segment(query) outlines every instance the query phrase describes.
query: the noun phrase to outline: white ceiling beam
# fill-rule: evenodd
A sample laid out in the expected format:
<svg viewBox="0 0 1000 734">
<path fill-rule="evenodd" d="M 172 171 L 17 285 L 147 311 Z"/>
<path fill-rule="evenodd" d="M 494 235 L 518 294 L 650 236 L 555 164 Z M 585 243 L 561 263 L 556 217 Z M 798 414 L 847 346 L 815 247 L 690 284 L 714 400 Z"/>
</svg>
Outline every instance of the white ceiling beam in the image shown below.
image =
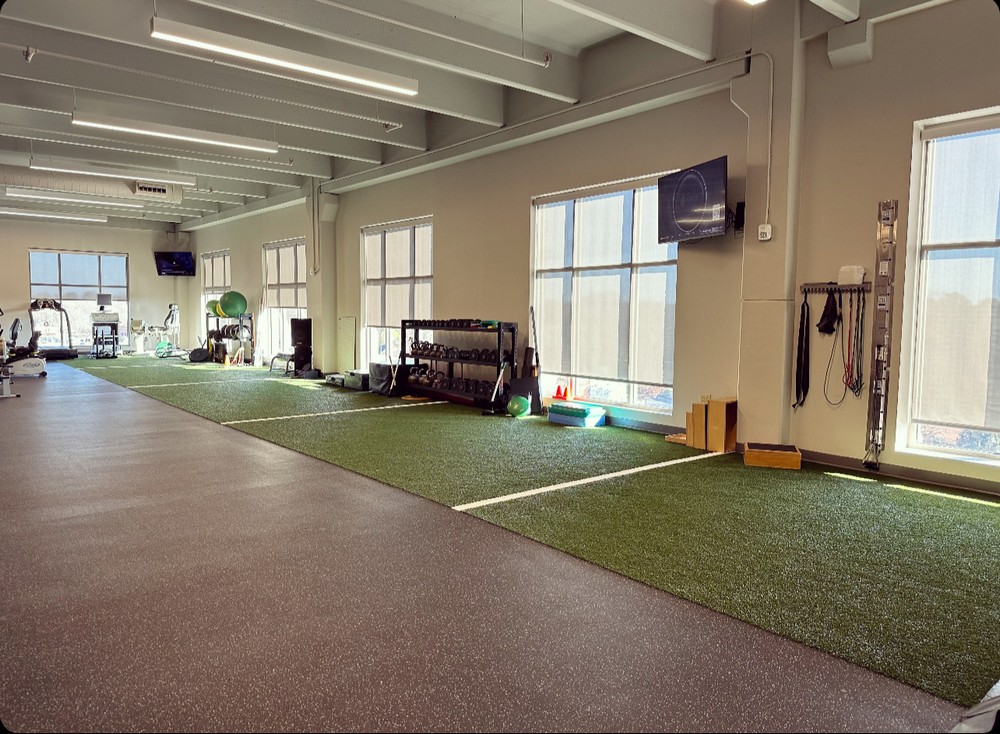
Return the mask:
<svg viewBox="0 0 1000 734">
<path fill-rule="evenodd" d="M 198 190 L 184 189 L 184 203 L 190 203 L 194 206 L 209 205 L 214 205 L 218 211 L 219 205 L 242 205 L 246 203 L 246 197 L 238 195 L 218 193 L 216 192 L 203 192 Z"/>
<path fill-rule="evenodd" d="M 553 3 L 693 57 L 702 61 L 714 59 L 714 4 L 703 0 L 671 0 L 667 3 L 661 0 L 571 0 L 548 0 Z"/>
<path fill-rule="evenodd" d="M 874 56 L 874 26 L 878 23 L 888 21 L 944 4 L 953 0 L 867 0 L 861 5 L 859 17 L 851 22 L 830 29 L 827 34 L 828 56 L 831 64 L 835 69 L 870 62 Z"/>
<path fill-rule="evenodd" d="M 339 90 L 362 98 L 484 122 L 495 121 L 502 112 L 502 90 L 498 87 L 427 66 L 419 76 L 420 92 L 415 99 L 393 94 L 287 72 L 180 46 L 150 38 L 151 4 L 126 0 L 101 0 L 100 12 L 96 13 L 85 3 L 66 3 L 61 0 L 33 0 L 4 10 L 5 17 L 45 27 L 79 33 L 158 52 L 161 58 L 161 75 L 172 75 L 170 59 L 178 57 L 213 60 L 216 64 L 253 71 L 256 76 L 287 79 L 329 90 Z M 224 33 L 241 36 L 327 58 L 339 60 L 405 76 L 413 69 L 402 60 L 293 30 L 259 22 L 214 9 L 170 0 L 158 0 L 157 11 L 159 16 Z M 106 23 L 106 17 L 115 17 L 115 23 Z M 58 50 L 38 47 L 40 52 Z"/>
<path fill-rule="evenodd" d="M 860 17 L 860 0 L 810 0 L 817 6 L 839 19 L 845 22 L 850 22 L 856 20 Z"/>
<path fill-rule="evenodd" d="M 324 88 L 318 96 L 316 87 L 258 74 L 249 75 L 234 68 L 198 59 L 178 56 L 9 19 L 0 24 L 0 42 L 21 51 L 26 45 L 40 50 L 42 57 L 50 53 L 94 65 L 90 72 L 98 77 L 91 85 L 99 83 L 105 68 L 125 69 L 155 84 L 158 78 L 167 77 L 216 92 L 217 102 L 210 109 L 226 114 L 245 116 L 245 105 L 235 111 L 227 109 L 226 104 L 234 94 L 249 98 L 253 109 L 277 112 L 290 106 L 322 111 L 326 126 L 318 128 L 306 123 L 305 127 L 372 141 L 423 149 L 426 136 L 423 112 Z M 382 125 L 382 120 L 400 124 L 404 127 L 389 134 Z M 257 118 L 270 122 L 283 122 L 281 117 L 261 117 Z M 260 105 L 261 100 L 277 103 L 277 107 Z"/>
<path fill-rule="evenodd" d="M 261 121 L 270 125 L 280 124 L 287 128 L 282 131 L 293 136 L 298 127 L 334 134 L 338 134 L 394 144 L 419 150 L 426 147 L 426 134 L 423 119 L 415 129 L 404 123 L 402 128 L 388 133 L 381 124 L 354 118 L 343 118 L 326 110 L 296 106 L 270 100 L 264 100 L 168 79 L 152 79 L 126 71 L 93 66 L 68 59 L 38 53 L 31 64 L 25 64 L 21 55 L 23 50 L 4 44 L 0 49 L 0 76 L 43 83 L 63 88 L 64 112 L 72 112 L 74 91 L 78 99 L 83 91 L 107 95 L 95 99 L 101 104 L 116 108 L 119 113 L 140 108 L 135 100 L 178 107 L 173 116 L 182 116 L 187 109 Z M 40 91 L 27 93 L 26 99 L 47 93 Z M 128 116 L 136 117 L 138 113 L 128 112 Z"/>
<path fill-rule="evenodd" d="M 305 177 L 299 175 L 269 171 L 236 165 L 184 159 L 161 155 L 128 153 L 56 142 L 44 142 L 32 145 L 31 155 L 35 161 L 41 161 L 49 158 L 101 164 L 109 166 L 149 170 L 151 177 L 153 172 L 178 174 L 196 177 L 200 175 L 229 178 L 237 180 L 282 187 L 300 187 Z M 28 146 L 27 141 L 1 136 L 0 141 L 0 150 L 15 153 L 23 153 Z"/>
<path fill-rule="evenodd" d="M 191 190 L 193 195 L 197 194 L 212 197 L 217 195 L 225 197 L 239 197 L 245 199 L 264 199 L 271 193 L 267 185 L 221 178 L 209 175 L 200 175 L 196 177 L 197 184 L 195 188 Z M 219 199 L 211 198 L 221 203 L 242 205 L 246 201 L 236 201 L 225 198 Z"/>
<path fill-rule="evenodd" d="M 505 85 L 569 103 L 576 102 L 580 96 L 580 68 L 577 58 L 526 43 L 522 59 L 520 44 L 509 36 L 396 0 L 373 0 L 306 3 L 301 2 L 266 5 L 254 0 L 194 0 L 194 2 L 347 44 L 492 83 Z"/>
<path fill-rule="evenodd" d="M 181 231 L 193 231 L 244 218 L 250 216 L 254 216 L 304 203 L 308 195 L 309 185 L 305 185 L 298 190 L 289 191 L 277 196 L 261 201 L 253 202 L 241 207 L 236 207 L 195 219 L 187 220 L 177 228 Z"/>
<path fill-rule="evenodd" d="M 163 145 L 147 142 L 148 138 L 127 139 L 127 135 L 87 129 L 73 125 L 66 114 L 20 108 L 0 103 L 0 135 L 64 143 L 124 152 L 145 153 L 197 160 L 243 165 L 281 172 L 323 177 L 331 170 L 330 157 L 325 155 L 296 151 L 284 151 L 281 157 L 255 153 L 241 154 L 221 154 L 194 146 L 185 146 L 168 143 Z"/>
</svg>

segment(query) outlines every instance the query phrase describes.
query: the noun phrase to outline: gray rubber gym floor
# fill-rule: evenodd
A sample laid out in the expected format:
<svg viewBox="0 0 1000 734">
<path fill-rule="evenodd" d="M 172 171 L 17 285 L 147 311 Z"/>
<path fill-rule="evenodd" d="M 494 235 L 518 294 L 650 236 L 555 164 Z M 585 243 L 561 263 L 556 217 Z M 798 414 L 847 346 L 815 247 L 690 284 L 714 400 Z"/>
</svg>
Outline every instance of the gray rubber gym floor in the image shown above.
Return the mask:
<svg viewBox="0 0 1000 734">
<path fill-rule="evenodd" d="M 18 378 L 19 399 L 0 400 L 0 568 L 2 631 L 0 638 L 0 720 L 11 730 L 438 731 L 946 731 L 957 722 L 960 708 L 915 689 L 622 577 L 467 515 L 208 421 L 57 363 L 50 363 L 48 378 Z M 390 450 L 372 436 L 372 451 Z"/>
</svg>

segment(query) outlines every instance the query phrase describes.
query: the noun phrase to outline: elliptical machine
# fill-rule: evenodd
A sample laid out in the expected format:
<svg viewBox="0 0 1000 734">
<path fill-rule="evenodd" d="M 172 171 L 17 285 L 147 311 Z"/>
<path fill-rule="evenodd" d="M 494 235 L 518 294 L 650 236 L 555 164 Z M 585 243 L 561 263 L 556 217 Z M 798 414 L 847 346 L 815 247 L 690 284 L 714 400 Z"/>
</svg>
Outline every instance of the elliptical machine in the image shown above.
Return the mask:
<svg viewBox="0 0 1000 734">
<path fill-rule="evenodd" d="M 17 340 L 21 329 L 20 318 L 15 318 L 10 327 L 10 340 L 5 342 L 5 355 L 4 366 L 12 376 L 36 376 L 43 377 L 47 376 L 46 365 L 46 359 L 38 352 L 38 342 L 41 335 L 41 331 L 34 331 L 27 345 L 22 347 L 17 347 Z"/>
</svg>

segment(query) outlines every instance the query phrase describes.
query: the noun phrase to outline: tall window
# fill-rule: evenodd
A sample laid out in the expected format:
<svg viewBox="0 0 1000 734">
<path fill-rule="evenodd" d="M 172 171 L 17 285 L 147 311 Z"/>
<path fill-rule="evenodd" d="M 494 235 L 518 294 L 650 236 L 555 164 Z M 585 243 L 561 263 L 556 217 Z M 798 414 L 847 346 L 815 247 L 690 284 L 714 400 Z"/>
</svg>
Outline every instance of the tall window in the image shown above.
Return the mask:
<svg viewBox="0 0 1000 734">
<path fill-rule="evenodd" d="M 306 318 L 306 281 L 307 271 L 305 242 L 301 239 L 265 244 L 266 316 L 266 338 L 264 353 L 268 359 L 279 353 L 288 353 L 292 352 L 291 337 L 291 318 Z"/>
<path fill-rule="evenodd" d="M 67 318 L 52 310 L 42 310 L 34 314 L 34 327 L 42 333 L 38 344 L 43 347 L 69 346 L 71 336 L 73 347 L 88 346 L 92 343 L 92 329 L 91 314 L 98 310 L 97 293 L 106 293 L 112 295 L 112 305 L 108 310 L 118 313 L 120 325 L 127 327 L 129 320 L 127 254 L 89 253 L 42 250 L 30 250 L 29 258 L 30 296 L 32 300 L 47 298 L 60 301 L 68 317 L 69 332 L 67 328 Z"/>
<path fill-rule="evenodd" d="M 432 313 L 432 225 L 428 219 L 415 222 L 363 229 L 362 234 L 364 277 L 364 322 L 365 362 L 394 364 L 400 353 L 400 322 L 405 319 L 429 319 Z"/>
<path fill-rule="evenodd" d="M 221 295 L 231 289 L 230 254 L 227 250 L 205 253 L 201 256 L 202 264 L 202 296 L 201 300 L 202 314 L 206 313 L 206 307 L 209 300 L 218 300 Z"/>
<path fill-rule="evenodd" d="M 909 360 L 909 394 L 901 399 L 900 441 L 911 448 L 1000 459 L 1000 127 L 995 119 L 976 132 L 948 135 L 948 126 L 923 130 L 923 183 L 920 195 L 920 227 L 913 241 L 906 287 L 913 288 L 911 322 L 913 350 Z"/>
<path fill-rule="evenodd" d="M 542 391 L 552 393 L 558 384 L 567 385 L 572 378 L 574 396 L 599 402 L 670 412 L 672 408 L 677 261 L 677 243 L 657 243 L 657 187 L 651 186 L 558 201 L 536 200 L 534 208 L 534 299 L 540 354 L 545 356 Z"/>
</svg>

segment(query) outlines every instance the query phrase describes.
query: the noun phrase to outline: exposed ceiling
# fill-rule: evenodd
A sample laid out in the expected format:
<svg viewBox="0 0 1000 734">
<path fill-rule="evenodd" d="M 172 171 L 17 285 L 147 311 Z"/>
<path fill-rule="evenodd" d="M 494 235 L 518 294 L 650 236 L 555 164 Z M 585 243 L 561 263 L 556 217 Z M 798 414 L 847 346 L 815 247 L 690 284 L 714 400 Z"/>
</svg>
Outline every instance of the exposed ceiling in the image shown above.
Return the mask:
<svg viewBox="0 0 1000 734">
<path fill-rule="evenodd" d="M 244 212 L 300 200 L 307 187 L 324 184 L 324 191 L 343 191 L 489 149 L 479 141 L 508 147 L 540 135 L 539 123 L 569 111 L 567 125 L 608 114 L 597 102 L 667 71 L 697 67 L 714 58 L 716 0 L 201 0 L 101 0 L 95 3 L 60 0 L 5 0 L 0 15 L 0 213 L 17 208 L 83 211 L 108 216 L 110 225 L 189 230 Z M 153 18 L 163 32 L 185 31 L 217 44 L 235 42 L 260 55 L 292 53 L 298 63 L 340 62 L 417 86 L 413 96 L 294 71 L 152 37 Z M 277 152 L 258 152 L 80 125 L 95 118 L 141 129 L 244 137 L 275 144 Z M 124 209 L 98 201 L 54 203 L 27 197 L 44 188 L 142 203 L 142 208 Z M 138 171 L 132 179 L 37 170 L 46 163 Z M 136 180 L 156 186 L 165 173 L 189 179 L 136 194 Z M 607 58 L 620 59 L 621 68 L 608 70 Z M 602 64 L 588 61 L 601 53 Z"/>
</svg>

